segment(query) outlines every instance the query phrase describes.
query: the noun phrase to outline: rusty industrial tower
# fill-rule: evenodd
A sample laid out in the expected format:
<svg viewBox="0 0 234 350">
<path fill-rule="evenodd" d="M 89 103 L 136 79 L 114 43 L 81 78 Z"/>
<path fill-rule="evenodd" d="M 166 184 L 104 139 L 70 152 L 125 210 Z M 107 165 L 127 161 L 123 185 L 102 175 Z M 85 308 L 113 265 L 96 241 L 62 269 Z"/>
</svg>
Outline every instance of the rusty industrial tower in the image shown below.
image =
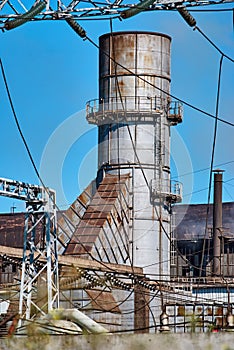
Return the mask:
<svg viewBox="0 0 234 350">
<path fill-rule="evenodd" d="M 87 121 L 98 126 L 98 171 L 96 180 L 97 190 L 89 206 L 71 239 L 65 253 L 83 256 L 91 254 L 102 261 L 127 264 L 144 268 L 144 273 L 160 279 L 168 279 L 170 272 L 170 228 L 171 204 L 181 201 L 181 188 L 179 183 L 172 183 L 170 177 L 170 127 L 182 121 L 182 106 L 177 102 L 172 102 L 169 97 L 170 91 L 170 50 L 171 38 L 167 35 L 150 32 L 116 32 L 101 36 L 99 43 L 99 98 L 87 103 Z"/>
<path fill-rule="evenodd" d="M 214 204 L 212 234 L 208 233 L 201 238 L 198 217 L 203 221 L 206 207 L 188 208 L 182 205 L 174 208 L 176 223 L 174 231 L 172 225 L 172 205 L 182 201 L 181 183 L 171 181 L 170 158 L 170 128 L 182 122 L 182 104 L 170 100 L 170 52 L 171 38 L 164 34 L 149 32 L 117 32 L 102 35 L 99 40 L 99 98 L 87 102 L 86 115 L 88 122 L 98 126 L 98 169 L 96 177 L 67 210 L 56 213 L 55 208 L 55 195 L 50 190 L 46 200 L 42 195 L 46 189 L 0 178 L 0 194 L 27 201 L 28 210 L 25 220 L 24 238 L 12 242 L 10 235 L 6 235 L 4 244 L 1 248 L 2 270 L 0 277 L 2 283 L 10 275 L 9 283 L 13 283 L 14 279 L 21 280 L 19 308 L 17 312 L 12 302 L 2 326 L 19 313 L 21 319 L 31 319 L 33 309 L 44 313 L 58 307 L 65 308 L 64 317 L 71 316 L 80 309 L 94 320 L 108 327 L 112 331 L 123 329 L 132 332 L 156 331 L 167 332 L 173 327 L 175 332 L 186 331 L 193 328 L 187 317 L 198 316 L 195 327 L 205 332 L 210 324 L 217 328 L 234 327 L 234 319 L 232 313 L 234 289 L 233 284 L 234 248 L 233 237 L 223 225 L 222 214 L 222 170 L 216 170 L 214 177 Z M 4 217 L 0 219 L 7 225 L 7 233 L 23 227 L 22 216 L 12 216 L 7 223 Z M 231 216 L 234 207 L 227 204 L 225 216 Z M 24 241 L 24 254 L 22 265 L 20 246 Z M 47 282 L 47 293 L 43 290 L 41 280 Z M 195 232 L 190 228 L 196 216 Z M 51 209 L 46 203 L 51 203 Z M 8 294 L 5 290 L 5 300 Z"/>
</svg>

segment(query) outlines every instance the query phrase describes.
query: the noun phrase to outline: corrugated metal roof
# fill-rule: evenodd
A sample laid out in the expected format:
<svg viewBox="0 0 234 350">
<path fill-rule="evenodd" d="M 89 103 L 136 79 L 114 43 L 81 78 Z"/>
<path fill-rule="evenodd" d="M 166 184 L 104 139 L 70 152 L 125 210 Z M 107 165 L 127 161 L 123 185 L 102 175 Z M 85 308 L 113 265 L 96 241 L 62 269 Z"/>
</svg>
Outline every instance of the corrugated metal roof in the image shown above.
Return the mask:
<svg viewBox="0 0 234 350">
<path fill-rule="evenodd" d="M 0 245 L 8 246 L 17 248 L 21 248 L 23 247 L 23 243 L 24 221 L 24 213 L 11 213 L 7 214 L 0 214 Z"/>
<path fill-rule="evenodd" d="M 195 204 L 191 205 L 178 205 L 174 206 L 173 211 L 175 215 L 175 237 L 179 240 L 188 240 L 200 238 L 204 238 L 205 228 L 206 224 L 207 206 L 206 204 Z M 225 232 L 229 233 L 234 236 L 234 202 L 227 202 L 223 204 L 223 228 Z M 208 218 L 208 227 L 212 228 L 213 224 L 213 206 L 211 203 Z"/>
<path fill-rule="evenodd" d="M 93 197 L 90 196 L 91 192 L 81 195 L 85 196 L 84 205 L 88 206 L 83 212 L 83 218 L 80 220 L 74 235 L 68 245 L 66 254 L 73 254 L 77 255 L 84 254 L 86 250 L 91 251 L 93 245 L 103 226 L 108 220 L 109 224 L 112 220 L 113 213 L 116 214 L 116 221 L 121 221 L 115 207 L 116 201 L 119 195 L 120 189 L 122 190 L 129 175 L 122 175 L 119 183 L 119 176 L 107 175 L 102 183 Z M 175 205 L 173 211 L 175 215 L 175 223 L 176 227 L 175 232 L 177 240 L 191 239 L 204 237 L 205 222 L 207 209 L 207 204 L 195 204 L 191 205 Z M 18 248 L 23 248 L 24 213 L 5 213 L 0 215 L 0 245 Z M 230 234 L 234 236 L 234 202 L 223 203 L 223 226 Z M 212 228 L 212 221 L 213 207 L 211 203 L 209 214 L 208 226 Z M 60 223 L 65 220 L 60 217 L 59 221 Z M 75 202 L 79 203 L 77 199 L 73 204 L 75 207 Z M 83 243 L 86 248 L 81 248 Z M 68 216 L 72 217 L 71 212 Z M 77 217 L 77 214 L 73 214 Z"/>
<path fill-rule="evenodd" d="M 23 242 L 25 217 L 25 213 L 10 213 L 6 214 L 0 214 L 0 245 L 5 246 L 7 246 L 15 248 L 23 248 Z M 37 226 L 36 231 L 35 243 L 37 244 L 41 238 L 40 238 L 43 233 L 42 224 L 42 222 L 39 222 Z M 30 229 L 31 225 L 32 227 L 32 222 L 29 220 L 28 224 Z"/>
</svg>

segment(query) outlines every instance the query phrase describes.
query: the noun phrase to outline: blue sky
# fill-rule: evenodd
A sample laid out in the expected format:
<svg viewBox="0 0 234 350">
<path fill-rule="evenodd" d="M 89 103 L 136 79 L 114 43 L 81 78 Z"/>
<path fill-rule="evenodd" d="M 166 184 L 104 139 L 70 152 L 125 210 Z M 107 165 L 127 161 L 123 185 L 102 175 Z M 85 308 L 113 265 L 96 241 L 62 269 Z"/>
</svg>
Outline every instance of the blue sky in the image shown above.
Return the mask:
<svg viewBox="0 0 234 350">
<path fill-rule="evenodd" d="M 58 191 L 58 205 L 63 209 L 69 205 L 96 174 L 97 130 L 85 122 L 85 102 L 98 96 L 98 50 L 87 41 L 83 41 L 64 21 L 28 23 L 16 29 L 1 34 L 0 53 L 4 66 L 18 119 L 35 161 L 47 186 L 54 188 Z M 171 59 L 171 92 L 176 96 L 210 113 L 215 114 L 216 93 L 220 55 L 197 31 L 193 31 L 176 12 L 167 11 L 144 12 L 128 20 L 113 20 L 113 31 L 137 30 L 161 32 L 172 36 Z M 203 203 L 207 202 L 207 191 L 209 170 L 196 171 L 209 168 L 210 163 L 214 120 L 185 106 L 183 123 L 173 130 L 172 148 L 180 175 L 193 171 L 194 175 L 180 176 L 179 180 L 184 183 L 184 203 Z M 14 122 L 4 86 L 2 77 L 0 77 L 1 136 L 0 141 L 1 156 L 0 169 L 0 177 L 10 178 L 36 184 L 38 181 Z M 211 38 L 222 51 L 233 58 L 234 50 L 232 12 L 192 12 L 199 26 L 207 36 Z M 225 170 L 223 197 L 224 201 L 234 201 L 234 163 L 233 150 L 234 128 L 219 122 L 214 165 L 228 163 L 220 167 Z M 233 114 L 234 68 L 233 63 L 224 58 L 221 80 L 220 109 L 219 117 L 234 122 Z M 98 36 L 110 31 L 110 22 L 97 20 L 79 22 L 86 29 L 88 36 L 98 43 Z M 14 203 L 17 211 L 23 210 L 24 204 L 10 199 L 0 198 L 0 212 L 8 212 Z M 204 9 L 233 8 L 232 4 L 227 5 L 204 7 Z M 189 155 L 191 165 L 183 161 Z M 172 161 L 173 176 L 177 175 Z"/>
</svg>

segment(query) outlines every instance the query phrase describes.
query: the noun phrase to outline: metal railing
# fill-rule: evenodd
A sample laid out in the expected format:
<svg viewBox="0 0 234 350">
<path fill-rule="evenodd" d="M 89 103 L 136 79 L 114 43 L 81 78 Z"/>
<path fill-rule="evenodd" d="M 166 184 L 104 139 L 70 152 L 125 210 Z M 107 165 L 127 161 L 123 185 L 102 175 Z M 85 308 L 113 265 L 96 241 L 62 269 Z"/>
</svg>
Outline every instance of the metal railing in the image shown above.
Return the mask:
<svg viewBox="0 0 234 350">
<path fill-rule="evenodd" d="M 163 112 L 163 111 L 167 114 L 173 115 L 182 114 L 182 104 L 178 101 L 170 101 L 169 99 L 163 98 L 156 96 L 151 97 L 143 96 L 123 96 L 121 97 L 110 97 L 107 99 L 95 99 L 91 100 L 86 103 L 86 111 L 87 117 L 92 114 L 124 112 L 130 112 L 145 113 L 143 112 L 152 113 Z"/>
<path fill-rule="evenodd" d="M 167 197 L 174 196 L 178 198 L 178 202 L 182 200 L 182 183 L 177 181 L 166 179 L 154 179 L 152 180 L 151 181 L 151 190 L 152 194 L 155 198 L 160 197 Z"/>
<path fill-rule="evenodd" d="M 182 194 L 183 187 L 181 182 L 173 180 L 172 179 L 170 183 L 171 187 L 171 193 L 175 195 L 180 196 L 182 199 L 182 196 L 183 192 Z"/>
<path fill-rule="evenodd" d="M 181 102 L 179 101 L 170 101 L 169 105 L 168 106 L 168 114 L 169 116 L 176 115 L 174 116 L 178 115 L 182 116 L 183 114 L 183 106 Z"/>
<path fill-rule="evenodd" d="M 195 288 L 197 285 L 212 286 L 217 286 L 221 287 L 226 288 L 227 285 L 234 285 L 234 277 L 228 277 L 224 279 L 223 277 L 214 277 L 210 276 L 202 277 L 188 277 L 178 276 L 174 276 L 172 277 L 171 278 L 170 283 L 178 286 L 179 285 L 183 286 L 184 285 L 193 285 Z"/>
</svg>

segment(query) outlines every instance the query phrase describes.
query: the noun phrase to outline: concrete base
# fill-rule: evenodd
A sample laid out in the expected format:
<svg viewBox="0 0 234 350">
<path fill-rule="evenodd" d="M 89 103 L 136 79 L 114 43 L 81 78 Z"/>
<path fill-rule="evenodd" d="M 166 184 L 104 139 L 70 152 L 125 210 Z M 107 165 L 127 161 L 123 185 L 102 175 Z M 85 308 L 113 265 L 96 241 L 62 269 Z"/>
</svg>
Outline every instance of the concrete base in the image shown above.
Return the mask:
<svg viewBox="0 0 234 350">
<path fill-rule="evenodd" d="M 198 350 L 202 349 L 217 350 L 229 350 L 233 349 L 233 333 L 205 334 L 162 334 L 146 335 L 148 334 L 131 335 L 127 334 L 123 335 L 100 335 L 78 336 L 62 336 L 28 337 L 23 337 L 11 339 L 0 339 L 0 350 L 10 350 L 35 350 L 39 349 L 48 350 L 60 349 L 73 350 L 77 349 L 82 350 L 95 350 L 99 349 L 118 350 L 149 350 L 156 349 L 171 350 L 172 348 L 175 350 Z"/>
</svg>

